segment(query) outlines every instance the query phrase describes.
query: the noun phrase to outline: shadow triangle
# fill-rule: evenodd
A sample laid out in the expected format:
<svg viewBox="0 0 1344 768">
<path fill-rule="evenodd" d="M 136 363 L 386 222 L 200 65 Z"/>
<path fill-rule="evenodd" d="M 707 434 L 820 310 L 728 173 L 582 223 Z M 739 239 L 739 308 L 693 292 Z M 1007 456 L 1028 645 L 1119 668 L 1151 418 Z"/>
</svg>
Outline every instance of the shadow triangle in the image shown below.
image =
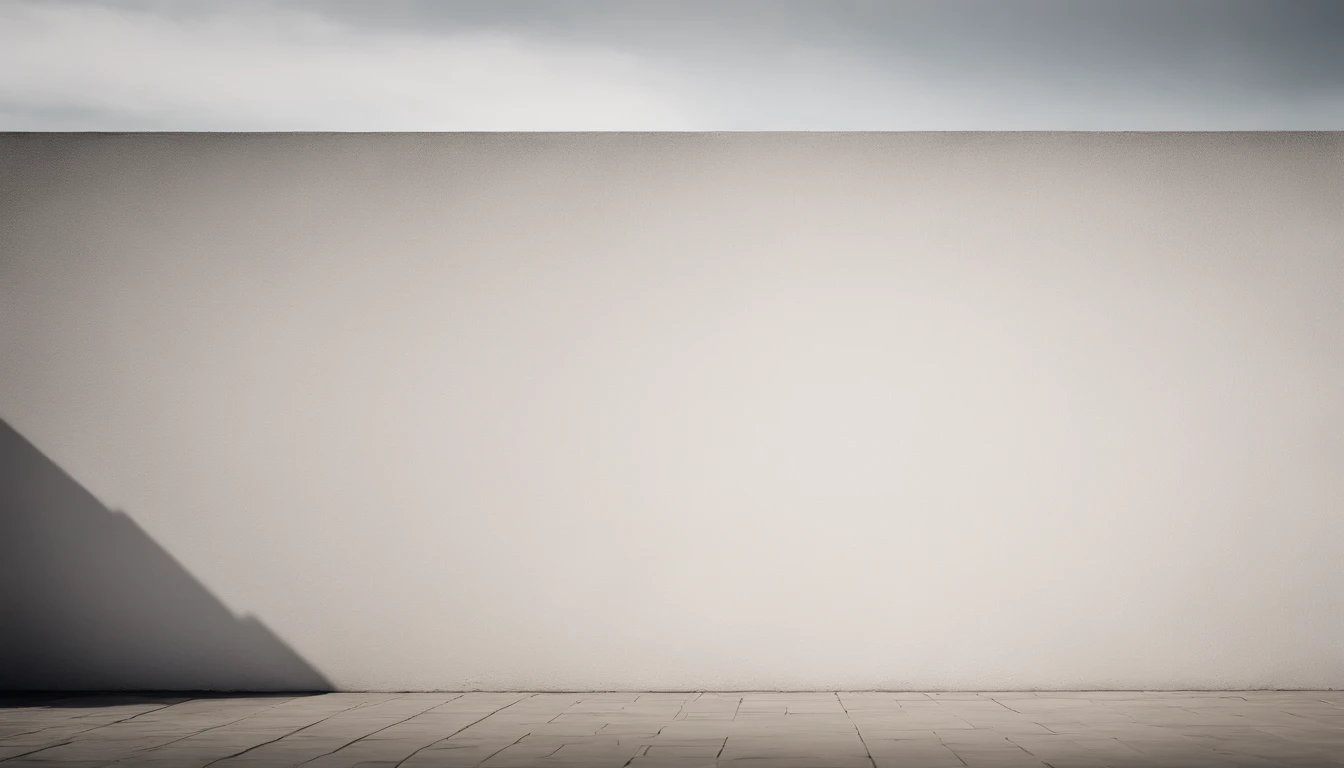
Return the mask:
<svg viewBox="0 0 1344 768">
<path fill-rule="evenodd" d="M 236 615 L 127 515 L 107 508 L 5 421 L 0 420 L 0 611 L 5 629 L 0 634 L 0 691 L 198 690 L 207 691 L 331 691 L 332 683 L 256 618 Z"/>
</svg>

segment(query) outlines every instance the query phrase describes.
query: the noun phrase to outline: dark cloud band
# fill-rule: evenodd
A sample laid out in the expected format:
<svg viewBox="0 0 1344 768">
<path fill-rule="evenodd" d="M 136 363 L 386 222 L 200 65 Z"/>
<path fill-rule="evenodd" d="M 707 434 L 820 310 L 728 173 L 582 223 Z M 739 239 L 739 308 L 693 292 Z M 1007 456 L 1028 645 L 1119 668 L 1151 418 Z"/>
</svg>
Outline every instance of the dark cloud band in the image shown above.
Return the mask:
<svg viewBox="0 0 1344 768">
<path fill-rule="evenodd" d="M 611 52 L 641 61 L 662 83 L 644 86 L 687 119 L 631 120 L 630 128 L 757 129 L 1147 130 L 1344 129 L 1344 3 L 1316 0 L 1070 0 L 907 0 L 903 2 L 762 0 L 654 2 L 647 0 L 500 0 L 467 2 L 435 0 L 237 0 L 183 4 L 152 0 L 70 0 L 59 4 L 68 10 L 124 14 L 133 24 L 160 17 L 184 25 L 234 19 L 263 28 L 267 17 L 302 15 L 347 29 L 350 46 L 379 35 L 450 48 L 461 36 L 492 35 L 538 49 L 537 57 L 554 56 L 554 49 Z M 69 116 L 87 114 L 92 129 L 116 120 L 116 105 L 67 99 L 38 104 L 0 83 L 0 116 L 10 128 L 50 123 L 53 128 L 81 122 Z M 500 120 L 408 118 L 414 127 L 429 130 L 469 130 L 483 127 L 528 130 L 564 129 L 571 122 L 534 108 Z M 82 55 L 54 40 L 50 56 L 65 60 Z M 201 115 L 202 126 L 238 127 L 231 120 Z M 489 62 L 484 63 L 479 86 L 491 89 Z M 458 99 L 453 82 L 442 87 L 442 99 Z M 272 128 L 263 117 L 242 123 L 260 129 Z M 396 62 L 383 68 L 395 80 Z M 123 122 L 144 125 L 144 115 Z"/>
</svg>

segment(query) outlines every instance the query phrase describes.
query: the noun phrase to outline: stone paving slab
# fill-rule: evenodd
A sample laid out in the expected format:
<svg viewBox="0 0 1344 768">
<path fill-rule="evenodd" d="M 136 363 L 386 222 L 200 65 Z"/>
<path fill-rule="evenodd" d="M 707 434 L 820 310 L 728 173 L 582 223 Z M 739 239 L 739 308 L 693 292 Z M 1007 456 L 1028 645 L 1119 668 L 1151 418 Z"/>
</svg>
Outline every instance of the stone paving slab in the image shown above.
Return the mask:
<svg viewBox="0 0 1344 768">
<path fill-rule="evenodd" d="M 1124 692 L 1022 692 L 402 693 L 333 693 L 309 695 L 0 695 L 0 767 L 239 768 L 430 768 L 468 766 L 491 768 L 698 768 L 980 768 L 1107 768 L 1236 766 L 1318 768 L 1344 767 L 1344 691 Z"/>
</svg>

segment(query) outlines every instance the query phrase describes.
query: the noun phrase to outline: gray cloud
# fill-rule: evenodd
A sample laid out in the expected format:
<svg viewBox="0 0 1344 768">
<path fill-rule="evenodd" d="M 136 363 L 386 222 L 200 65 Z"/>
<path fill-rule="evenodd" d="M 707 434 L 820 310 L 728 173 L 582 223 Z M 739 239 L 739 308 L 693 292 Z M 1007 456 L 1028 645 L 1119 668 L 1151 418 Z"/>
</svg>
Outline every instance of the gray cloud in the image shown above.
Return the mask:
<svg viewBox="0 0 1344 768">
<path fill-rule="evenodd" d="M 781 2 L 762 0 L 666 2 L 600 0 L 460 2 L 424 0 L 252 0 L 183 4 L 152 0 L 74 0 L 57 3 L 18 2 L 0 11 L 0 35 L 27 25 L 31 41 L 0 57 L 0 118 L 6 127 L 69 127 L 88 114 L 88 129 L 159 126 L 169 128 L 511 130 L 614 129 L 1344 129 L 1344 5 L 1335 2 L 1219 0 L 1079 2 L 1011 0 Z M 138 78 L 133 88 L 117 78 L 128 61 L 126 76 Z"/>
</svg>

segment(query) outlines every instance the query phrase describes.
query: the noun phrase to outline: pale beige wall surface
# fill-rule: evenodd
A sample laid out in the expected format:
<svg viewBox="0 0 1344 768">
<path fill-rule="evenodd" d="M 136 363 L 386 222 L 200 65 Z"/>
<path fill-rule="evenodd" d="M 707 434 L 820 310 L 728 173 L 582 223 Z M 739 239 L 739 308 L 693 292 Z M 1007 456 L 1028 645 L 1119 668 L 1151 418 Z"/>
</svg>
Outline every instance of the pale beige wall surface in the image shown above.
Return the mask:
<svg viewBox="0 0 1344 768">
<path fill-rule="evenodd" d="M 796 134 L 0 135 L 0 417 L 109 509 L 121 510 L 237 616 L 252 615 L 335 686 L 349 689 L 1198 688 L 1344 687 L 1344 134 Z M 127 663 L 176 683 L 130 643 Z M 56 588 L 38 579 L 22 587 L 29 603 Z"/>
</svg>

